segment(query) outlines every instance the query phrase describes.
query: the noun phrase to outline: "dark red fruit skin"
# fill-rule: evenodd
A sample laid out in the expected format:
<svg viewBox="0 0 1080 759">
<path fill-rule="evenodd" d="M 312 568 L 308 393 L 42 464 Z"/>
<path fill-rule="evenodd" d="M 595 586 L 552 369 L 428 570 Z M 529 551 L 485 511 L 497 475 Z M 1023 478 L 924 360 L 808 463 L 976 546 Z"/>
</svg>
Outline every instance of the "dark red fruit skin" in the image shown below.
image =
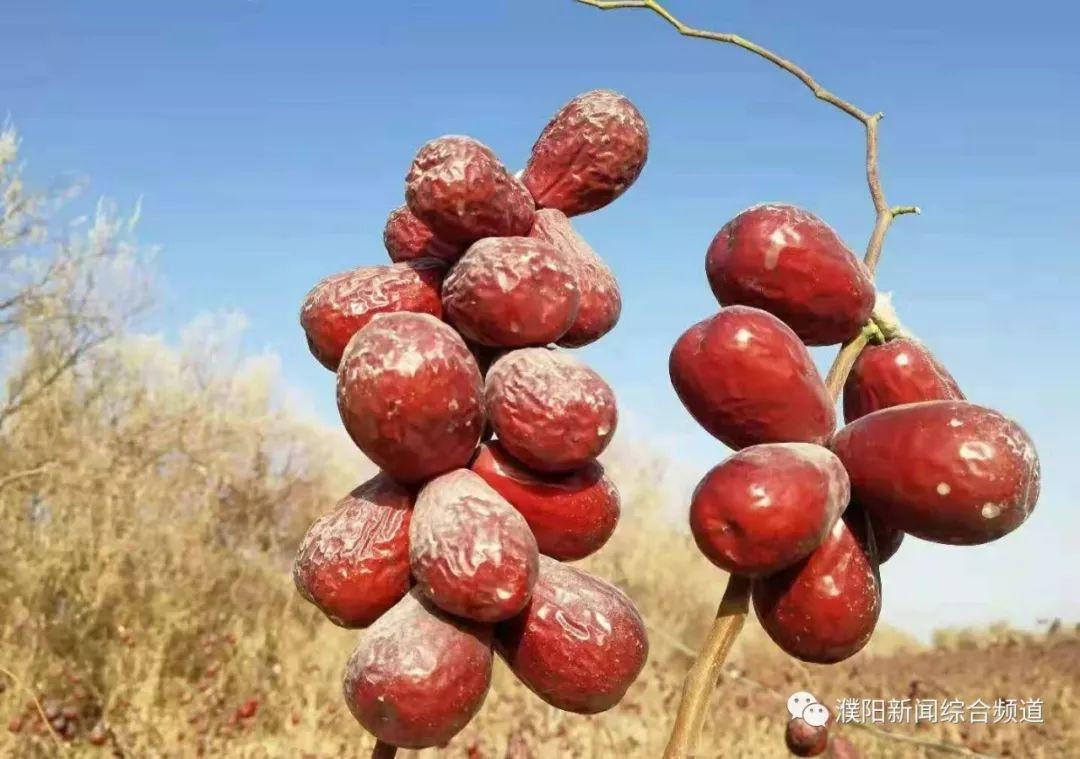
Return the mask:
<svg viewBox="0 0 1080 759">
<path fill-rule="evenodd" d="M 569 217 L 602 208 L 621 195 L 638 177 L 647 159 L 649 138 L 646 122 L 634 105 L 624 96 L 608 90 L 596 90 L 581 94 L 565 104 L 546 126 L 534 146 L 521 179 L 540 207 L 559 209 Z"/>
<path fill-rule="evenodd" d="M 334 623 L 347 628 L 361 628 L 370 625 L 405 595 L 410 586 L 409 549 L 409 528 L 415 496 L 408 490 L 381 473 L 355 489 L 310 527 L 302 541 L 293 565 L 294 582 L 301 595 L 320 609 Z"/>
<path fill-rule="evenodd" d="M 466 468 L 439 476 L 424 486 L 419 495 L 410 529 L 410 562 L 417 586 L 426 597 L 442 609 L 457 616 L 483 622 L 501 621 L 519 613 L 529 600 L 538 572 L 538 546 L 524 518 L 478 475 Z"/>
<path fill-rule="evenodd" d="M 644 623 L 630 599 L 617 588 L 575 567 L 542 556 L 540 564 L 540 576 L 529 604 L 523 613 L 496 627 L 496 648 L 518 678 L 544 701 L 563 710 L 586 714 L 602 712 L 616 705 L 643 668 L 648 654 L 648 641 Z"/>
<path fill-rule="evenodd" d="M 523 184 L 509 173 L 489 147 L 472 138 L 460 136 L 444 136 L 428 142 L 418 151 L 406 178 L 406 200 L 409 210 L 441 239 L 452 244 L 468 245 L 484 237 L 525 236 L 531 227 L 535 208 L 533 199 Z"/>
<path fill-rule="evenodd" d="M 379 314 L 349 342 L 338 370 L 337 383 L 338 408 L 345 428 L 358 447 L 387 474 L 402 483 L 411 484 L 468 464 L 484 427 L 483 392 L 482 380 L 475 359 L 463 341 L 449 326 L 428 314 L 403 313 Z"/>
<path fill-rule="evenodd" d="M 849 523 L 854 526 L 858 526 L 868 520 L 873 533 L 877 552 L 878 563 L 883 564 L 899 550 L 904 537 L 904 532 L 889 525 L 871 516 L 857 503 L 851 502 L 845 513 Z"/>
<path fill-rule="evenodd" d="M 591 461 L 578 470 L 562 474 L 532 471 L 513 459 L 496 441 L 482 446 L 470 467 L 516 509 L 525 519 L 531 529 L 541 553 L 561 561 L 574 561 L 595 553 L 608 541 L 618 522 L 621 508 L 619 493 L 599 462 Z"/>
<path fill-rule="evenodd" d="M 300 322 L 305 332 L 309 348 L 317 360 L 332 371 L 336 371 L 348 341 L 378 313 L 405 311 L 430 314 L 437 318 L 442 318 L 441 285 L 447 268 L 444 263 L 434 259 L 424 259 L 397 264 L 361 268 L 328 277 L 320 282 L 307 294 L 301 307 Z"/>
<path fill-rule="evenodd" d="M 848 478 L 839 459 L 824 447 L 803 443 L 785 443 L 753 446 L 743 449 L 711 470 L 698 485 L 691 499 L 690 525 L 698 547 L 714 564 L 731 573 L 753 576 L 774 573 L 805 558 L 822 543 L 837 519 L 846 507 L 850 496 Z"/>
<path fill-rule="evenodd" d="M 545 241 L 526 237 L 484 238 L 473 244 L 446 277 L 442 290 L 443 306 L 446 318 L 467 340 L 487 346 L 508 348 L 545 345 L 561 338 L 575 321 L 580 302 L 577 268 L 565 254 Z"/>
<path fill-rule="evenodd" d="M 785 731 L 785 743 L 790 753 L 799 757 L 812 757 L 821 755 L 827 749 L 829 734 L 827 726 L 816 727 L 811 725 L 801 718 L 797 717 L 789 721 Z"/>
<path fill-rule="evenodd" d="M 492 663 L 491 630 L 489 626 L 456 619 L 423 600 L 418 591 L 412 590 L 362 635 L 346 666 L 343 691 L 349 709 L 362 726 L 380 740 L 402 748 L 423 748 L 445 744 L 467 724 L 480 708 L 489 688 Z"/>
<path fill-rule="evenodd" d="M 399 262 L 431 257 L 452 263 L 459 259 L 465 250 L 465 246 L 448 243 L 435 236 L 431 229 L 416 217 L 404 204 L 390 212 L 384 229 L 383 242 L 392 261 Z"/>
<path fill-rule="evenodd" d="M 773 315 L 758 309 L 742 306 L 729 306 L 690 328 L 676 342 L 670 355 L 669 368 L 672 384 L 681 401 L 696 421 L 712 435 L 736 450 L 750 445 L 778 442 L 804 442 L 823 444 L 833 432 L 837 420 L 833 404 L 808 351 L 791 329 Z"/>
<path fill-rule="evenodd" d="M 861 418 L 839 430 L 830 446 L 843 462 L 851 479 L 852 497 L 876 519 L 912 535 L 935 542 L 959 545 L 981 544 L 998 539 L 1023 524 L 1035 506 L 1040 490 L 1040 466 L 1032 440 L 1018 424 L 996 411 L 963 401 L 932 401 L 884 409 Z"/>
<path fill-rule="evenodd" d="M 493 364 L 486 377 L 485 397 L 489 418 L 496 435 L 507 452 L 530 468 L 545 472 L 566 472 L 581 468 L 597 457 L 606 448 L 614 433 L 617 422 L 617 410 L 614 393 L 604 380 L 594 371 L 566 353 L 540 348 L 528 348 L 509 352 Z"/>
<path fill-rule="evenodd" d="M 921 342 L 910 338 L 897 338 L 880 345 L 869 345 L 861 351 L 844 386 L 843 405 L 845 422 L 850 422 L 879 410 L 909 403 L 937 400 L 964 400 L 965 396 L 954 379 Z"/>
<path fill-rule="evenodd" d="M 580 347 L 596 341 L 614 328 L 621 314 L 621 294 L 613 272 L 574 229 L 565 214 L 556 209 L 541 209 L 536 214 L 530 236 L 548 242 L 564 253 L 576 268 L 578 288 L 580 292 L 580 306 L 570 329 L 556 342 L 563 347 Z"/>
<path fill-rule="evenodd" d="M 832 345 L 854 337 L 869 320 L 875 301 L 875 290 L 869 272 L 832 229 L 819 218 L 804 210 L 790 205 L 766 204 L 753 207 L 739 214 L 720 230 L 709 247 L 706 258 L 706 273 L 714 294 L 721 305 L 747 305 L 768 311 L 784 321 L 807 345 Z"/>
<path fill-rule="evenodd" d="M 763 628 L 772 640 L 789 655 L 807 662 L 827 664 L 844 660 L 862 649 L 870 638 L 879 616 L 881 605 L 881 589 L 876 569 L 865 548 L 845 519 L 838 519 L 826 539 L 808 558 L 776 574 L 754 579 L 752 594 L 755 612 Z"/>
</svg>

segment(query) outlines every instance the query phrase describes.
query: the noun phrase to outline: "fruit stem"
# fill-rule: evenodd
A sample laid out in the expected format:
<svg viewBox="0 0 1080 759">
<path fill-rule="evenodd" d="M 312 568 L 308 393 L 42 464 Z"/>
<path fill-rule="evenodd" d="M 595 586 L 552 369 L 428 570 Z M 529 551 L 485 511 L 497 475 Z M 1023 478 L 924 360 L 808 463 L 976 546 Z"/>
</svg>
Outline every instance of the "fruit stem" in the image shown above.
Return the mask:
<svg viewBox="0 0 1080 759">
<path fill-rule="evenodd" d="M 371 754 L 371 759 L 394 759 L 397 753 L 398 748 L 394 745 L 377 740 Z"/>
<path fill-rule="evenodd" d="M 675 759 L 692 755 L 713 688 L 719 676 L 721 667 L 742 627 L 748 612 L 751 583 L 748 577 L 731 575 L 711 629 L 703 647 L 684 682 L 682 698 L 668 744 L 664 754 L 665 759 Z"/>
<path fill-rule="evenodd" d="M 895 217 L 922 212 L 917 206 L 889 206 L 880 179 L 878 156 L 878 128 L 884 113 L 870 113 L 828 91 L 800 66 L 738 35 L 697 29 L 686 25 L 656 0 L 575 0 L 582 4 L 603 10 L 630 8 L 646 9 L 661 17 L 681 35 L 737 46 L 767 60 L 797 78 L 819 99 L 832 105 L 857 120 L 864 126 L 866 135 L 865 170 L 868 187 L 875 212 L 875 222 L 865 253 L 864 262 L 873 277 L 882 253 L 885 237 Z M 741 628 L 748 610 L 750 582 L 732 575 L 705 645 L 687 676 L 675 724 L 664 759 L 681 759 L 692 755 L 703 717 L 722 664 Z M 856 358 L 870 339 L 865 330 L 842 346 L 827 376 L 826 385 L 833 400 L 837 401 Z"/>
</svg>

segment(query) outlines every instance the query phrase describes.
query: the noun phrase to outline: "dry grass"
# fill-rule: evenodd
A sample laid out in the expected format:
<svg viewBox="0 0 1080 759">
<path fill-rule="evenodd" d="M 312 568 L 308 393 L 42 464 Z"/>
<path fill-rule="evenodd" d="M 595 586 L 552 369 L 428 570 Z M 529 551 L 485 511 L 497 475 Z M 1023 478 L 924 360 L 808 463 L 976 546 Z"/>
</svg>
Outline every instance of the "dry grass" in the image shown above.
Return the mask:
<svg viewBox="0 0 1080 759">
<path fill-rule="evenodd" d="M 36 259 L 38 276 L 65 255 L 65 275 L 35 286 L 28 306 L 0 312 L 0 357 L 6 356 L 0 423 L 0 666 L 19 682 L 0 675 L 0 717 L 13 728 L 0 730 L 0 755 L 22 757 L 65 755 L 148 757 L 364 757 L 372 743 L 341 705 L 338 681 L 356 633 L 337 629 L 297 596 L 287 572 L 292 551 L 308 522 L 371 471 L 339 431 L 323 428 L 298 414 L 286 400 L 271 357 L 239 358 L 230 321 L 202 320 L 176 346 L 131 331 L 120 306 L 143 300 L 145 277 L 92 277 L 97 267 L 131 273 L 142 263 L 137 247 L 119 242 L 121 224 L 93 225 L 82 246 L 51 245 L 13 214 L 10 187 L 0 241 L 0 278 Z M 783 757 L 784 697 L 808 686 L 826 701 L 844 696 L 899 697 L 913 689 L 958 696 L 1041 695 L 1047 702 L 1046 725 L 975 729 L 926 728 L 918 734 L 1010 756 L 1067 756 L 1080 754 L 1080 739 L 1067 714 L 1075 705 L 1079 646 L 1072 632 L 1028 637 L 997 629 L 994 639 L 956 632 L 926 651 L 899 633 L 883 629 L 868 652 L 834 668 L 805 667 L 780 656 L 751 624 L 735 651 L 702 742 L 703 757 Z M 625 495 L 624 521 L 610 545 L 585 564 L 625 588 L 639 605 L 651 629 L 652 653 L 644 674 L 619 707 L 604 715 L 584 717 L 560 713 L 535 699 L 500 666 L 484 710 L 449 747 L 423 756 L 502 757 L 511 740 L 524 741 L 535 757 L 654 757 L 660 754 L 692 649 L 700 642 L 725 579 L 663 518 L 662 460 L 622 441 L 607 462 Z M 929 756 L 935 753 L 847 728 L 843 731 L 870 756 Z M 70 709 L 57 723 L 73 740 L 59 740 L 37 715 L 37 706 Z M 101 748 L 87 740 L 98 723 L 109 727 Z M 71 297 L 76 286 L 88 286 L 92 297 Z"/>
</svg>

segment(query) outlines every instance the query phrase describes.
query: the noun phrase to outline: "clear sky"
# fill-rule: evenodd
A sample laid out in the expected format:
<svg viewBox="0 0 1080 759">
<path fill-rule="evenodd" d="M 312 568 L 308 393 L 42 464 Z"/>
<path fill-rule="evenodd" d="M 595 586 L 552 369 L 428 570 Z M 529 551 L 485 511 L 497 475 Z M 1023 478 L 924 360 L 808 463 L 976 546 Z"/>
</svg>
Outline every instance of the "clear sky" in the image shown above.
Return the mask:
<svg viewBox="0 0 1080 759">
<path fill-rule="evenodd" d="M 666 377 L 667 351 L 680 332 L 715 309 L 703 273 L 704 249 L 719 226 L 747 205 L 770 199 L 804 205 L 832 223 L 855 249 L 862 249 L 871 224 L 859 124 L 810 96 L 794 79 L 744 51 L 680 37 L 642 10 L 602 13 L 566 0 L 397 0 L 393 2 L 8 0 L 0 17 L 4 64 L 0 69 L 0 104 L 22 131 L 31 176 L 42 183 L 72 172 L 91 176 L 94 190 L 128 204 L 143 196 L 142 240 L 162 245 L 163 302 L 149 326 L 169 332 L 204 311 L 236 308 L 250 317 L 249 348 L 280 353 L 286 377 L 328 422 L 336 423 L 331 376 L 309 358 L 297 321 L 298 303 L 310 285 L 328 273 L 386 260 L 380 236 L 386 212 L 402 200 L 403 176 L 417 146 L 441 133 L 472 133 L 518 169 L 547 118 L 571 95 L 602 86 L 629 95 L 650 122 L 650 160 L 638 184 L 613 206 L 579 220 L 579 227 L 617 272 L 625 295 L 619 327 L 584 357 L 611 380 L 621 400 L 623 436 L 646 440 L 672 456 L 692 479 L 725 456 L 725 449 L 693 425 L 675 397 Z M 924 216 L 899 219 L 888 241 L 878 285 L 894 292 L 902 319 L 945 361 L 971 398 L 1021 419 L 1039 445 L 1044 473 L 1042 501 L 1028 524 L 1002 541 L 980 548 L 947 548 L 913 540 L 885 567 L 886 621 L 920 632 L 939 626 L 1008 619 L 1026 625 L 1046 616 L 1080 617 L 1078 398 L 1080 131 L 1080 84 L 1074 34 L 1080 12 L 1069 2 L 895 2 L 671 2 L 688 24 L 740 33 L 801 63 L 826 86 L 867 110 L 884 110 L 882 170 L 890 202 L 922 205 Z"/>
</svg>

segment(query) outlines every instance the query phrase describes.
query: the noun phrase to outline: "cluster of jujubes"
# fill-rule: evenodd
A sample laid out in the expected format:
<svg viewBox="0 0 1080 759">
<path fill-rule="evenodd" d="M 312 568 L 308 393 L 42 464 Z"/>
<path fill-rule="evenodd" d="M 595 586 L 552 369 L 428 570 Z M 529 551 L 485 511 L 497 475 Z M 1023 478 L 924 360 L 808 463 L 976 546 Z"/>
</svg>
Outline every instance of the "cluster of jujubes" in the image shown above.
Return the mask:
<svg viewBox="0 0 1080 759">
<path fill-rule="evenodd" d="M 644 665 L 648 644 L 643 622 L 631 601 L 613 585 L 565 563 L 601 549 L 617 525 L 620 497 L 597 459 L 616 431 L 615 395 L 602 377 L 564 350 L 595 342 L 616 326 L 622 304 L 613 272 L 573 229 L 569 217 L 602 208 L 622 194 L 637 178 L 647 157 L 648 132 L 638 109 L 616 92 L 592 91 L 568 102 L 543 130 L 520 177 L 511 174 L 488 147 L 469 137 L 445 136 L 422 146 L 405 177 L 405 205 L 389 214 L 383 238 L 393 263 L 337 274 L 317 284 L 304 301 L 300 319 L 314 357 L 337 374 L 337 398 L 342 421 L 353 441 L 381 470 L 311 526 L 295 559 L 294 574 L 298 590 L 338 625 L 366 629 L 346 668 L 343 695 L 358 721 L 384 743 L 413 749 L 445 744 L 473 718 L 487 694 L 495 651 L 542 700 L 561 709 L 590 714 L 615 706 Z"/>
<path fill-rule="evenodd" d="M 754 610 L 767 633 L 786 653 L 808 662 L 833 663 L 857 653 L 871 637 L 882 605 L 879 565 L 895 552 L 905 534 L 940 543 L 968 545 L 990 542 L 1017 528 L 1031 513 L 1039 494 L 1039 463 L 1031 440 L 1017 424 L 996 411 L 968 402 L 951 376 L 921 343 L 888 327 L 876 329 L 875 292 L 870 273 L 826 223 L 806 211 L 786 205 L 760 205 L 740 213 L 720 230 L 707 251 L 706 274 L 722 309 L 682 334 L 669 357 L 671 380 L 686 409 L 711 434 L 738 452 L 707 473 L 693 494 L 689 518 L 697 544 L 709 559 L 728 572 L 751 577 Z M 837 432 L 835 405 L 805 346 L 847 342 L 866 329 L 875 339 L 857 358 L 843 392 L 845 426 Z"/>
</svg>

